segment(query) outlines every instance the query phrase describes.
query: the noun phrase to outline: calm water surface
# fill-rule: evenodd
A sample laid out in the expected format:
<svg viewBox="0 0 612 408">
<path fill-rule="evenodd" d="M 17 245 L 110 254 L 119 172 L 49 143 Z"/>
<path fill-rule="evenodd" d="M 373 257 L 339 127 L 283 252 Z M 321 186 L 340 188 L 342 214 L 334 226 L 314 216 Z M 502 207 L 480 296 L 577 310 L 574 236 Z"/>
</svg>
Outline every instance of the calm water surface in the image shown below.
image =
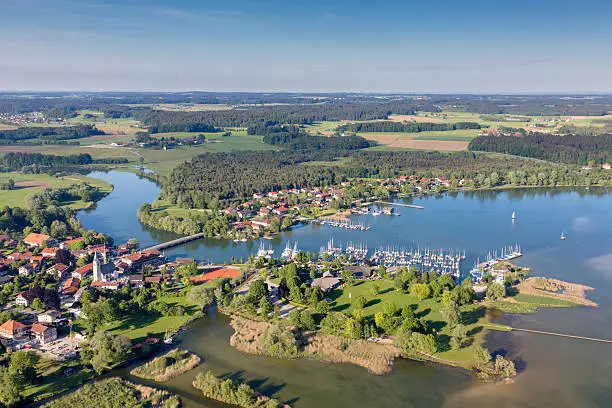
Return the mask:
<svg viewBox="0 0 612 408">
<path fill-rule="evenodd" d="M 211 369 L 217 374 L 234 374 L 298 407 L 511 407 L 612 407 L 612 345 L 578 341 L 523 333 L 492 333 L 488 340 L 490 350 L 500 350 L 519 361 L 524 370 L 513 385 L 482 385 L 455 369 L 404 361 L 399 361 L 392 375 L 382 377 L 369 375 L 365 370 L 350 365 L 329 365 L 308 361 L 281 361 L 241 354 L 230 347 L 228 341 L 231 331 L 224 316 L 214 315 L 196 323 L 181 341 L 183 346 L 205 357 L 203 366 L 163 385 L 181 395 L 187 407 L 209 407 L 218 405 L 201 398 L 191 387 L 190 382 L 199 370 Z M 536 274 L 587 284 L 595 288 L 590 297 L 599 304 L 600 308 L 547 309 L 532 315 L 507 315 L 501 320 L 512 326 L 612 339 L 612 299 L 607 295 L 612 288 L 612 196 L 601 190 L 526 189 L 501 192 L 486 192 L 451 194 L 414 199 L 412 203 L 424 206 L 424 210 L 400 208 L 401 217 L 355 217 L 354 220 L 372 225 L 371 231 L 346 231 L 326 227 L 308 226 L 298 227 L 266 243 L 281 251 L 287 241 L 297 241 L 301 249 L 316 251 L 332 237 L 336 243 L 368 243 L 370 248 L 382 245 L 459 248 L 468 252 L 464 270 L 489 251 L 513 243 L 520 243 L 525 254 L 517 263 L 533 268 Z M 129 173 L 109 172 L 89 175 L 112 182 L 116 189 L 93 209 L 78 215 L 85 226 L 111 235 L 118 243 L 134 237 L 144 246 L 172 239 L 177 235 L 144 228 L 137 220 L 136 211 L 144 201 L 152 201 L 160 191 L 155 184 Z M 184 256 L 221 263 L 232 257 L 246 257 L 257 250 L 259 242 L 241 243 L 213 240 L 200 240 L 166 252 L 169 257 Z M 560 231 L 566 231 L 567 241 L 559 241 Z M 517 211 L 517 222 L 511 222 L 511 211 Z"/>
</svg>

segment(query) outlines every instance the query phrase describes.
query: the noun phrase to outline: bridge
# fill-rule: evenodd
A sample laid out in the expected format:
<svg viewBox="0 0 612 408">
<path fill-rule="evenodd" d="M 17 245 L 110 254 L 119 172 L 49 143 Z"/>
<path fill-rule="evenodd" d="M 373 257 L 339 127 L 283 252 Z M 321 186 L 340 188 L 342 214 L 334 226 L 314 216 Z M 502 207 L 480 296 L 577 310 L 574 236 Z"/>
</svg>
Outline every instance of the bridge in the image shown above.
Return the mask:
<svg viewBox="0 0 612 408">
<path fill-rule="evenodd" d="M 145 250 L 162 250 L 178 246 L 204 237 L 204 233 L 195 234 L 183 237 L 173 240 L 158 244 L 145 249 Z"/>
</svg>

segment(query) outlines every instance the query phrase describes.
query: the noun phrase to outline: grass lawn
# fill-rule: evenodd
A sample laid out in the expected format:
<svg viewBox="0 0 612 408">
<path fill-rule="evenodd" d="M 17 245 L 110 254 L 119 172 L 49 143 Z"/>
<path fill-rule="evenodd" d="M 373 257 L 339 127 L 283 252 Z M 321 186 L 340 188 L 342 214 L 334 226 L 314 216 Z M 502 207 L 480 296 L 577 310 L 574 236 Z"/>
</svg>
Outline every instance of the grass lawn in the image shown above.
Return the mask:
<svg viewBox="0 0 612 408">
<path fill-rule="evenodd" d="M 166 211 L 170 215 L 184 218 L 193 215 L 199 215 L 212 211 L 210 210 L 181 208 L 177 206 L 170 204 L 168 201 L 157 199 L 152 204 L 153 211 L 156 212 Z"/>
<path fill-rule="evenodd" d="M 148 337 L 152 336 L 162 338 L 166 331 L 174 331 L 183 325 L 199 310 L 198 306 L 188 301 L 187 296 L 177 296 L 175 292 L 169 291 L 163 296 L 153 303 L 162 301 L 166 303 L 170 306 L 180 305 L 185 308 L 185 315 L 181 316 L 160 316 L 155 313 L 142 313 L 131 315 L 127 318 L 110 323 L 103 328 L 115 335 L 124 335 L 130 338 L 134 343 L 143 341 Z"/>
<path fill-rule="evenodd" d="M 41 359 L 37 366 L 38 373 L 42 376 L 41 384 L 27 387 L 23 393 L 23 397 L 35 401 L 39 401 L 78 386 L 92 378 L 96 374 L 92 369 L 81 366 L 78 360 L 74 360 L 61 363 L 54 361 L 45 359 Z M 63 374 L 66 368 L 72 368 L 75 372 L 70 375 Z"/>
<path fill-rule="evenodd" d="M 392 302 L 399 308 L 409 305 L 414 307 L 416 315 L 430 321 L 432 327 L 438 335 L 442 350 L 434 355 L 438 358 L 452 364 L 468 368 L 474 364 L 474 349 L 483 343 L 485 334 L 488 329 L 509 330 L 505 326 L 488 323 L 485 306 L 471 304 L 465 305 L 460 308 L 462 319 L 468 331 L 468 339 L 465 346 L 459 350 L 453 351 L 447 346 L 450 339 L 450 330 L 441 314 L 442 304 L 432 299 L 427 299 L 420 301 L 412 296 L 399 291 L 394 288 L 392 282 L 388 280 L 381 280 L 377 281 L 367 281 L 348 287 L 334 290 L 327 295 L 333 300 L 332 306 L 335 311 L 351 313 L 354 307 L 354 300 L 359 296 L 363 296 L 368 300 L 364 309 L 365 319 L 372 319 L 375 313 L 383 310 L 384 304 Z M 379 286 L 380 292 L 377 296 L 372 295 L 371 291 L 374 284 Z M 349 299 L 350 292 L 353 304 Z"/>
<path fill-rule="evenodd" d="M 75 184 L 82 184 L 86 183 L 98 188 L 103 193 L 110 193 L 112 190 L 112 185 L 104 181 L 97 179 L 85 177 L 81 175 L 72 175 L 60 177 L 54 177 L 44 174 L 3 173 L 0 173 L 0 184 L 6 182 L 11 178 L 16 182 L 16 190 L 3 190 L 0 195 L 0 206 L 25 207 L 27 197 L 32 194 L 41 192 L 48 188 L 57 188 L 68 187 Z M 80 200 L 78 201 L 61 203 L 75 209 L 80 209 L 85 208 L 88 204 Z"/>
</svg>

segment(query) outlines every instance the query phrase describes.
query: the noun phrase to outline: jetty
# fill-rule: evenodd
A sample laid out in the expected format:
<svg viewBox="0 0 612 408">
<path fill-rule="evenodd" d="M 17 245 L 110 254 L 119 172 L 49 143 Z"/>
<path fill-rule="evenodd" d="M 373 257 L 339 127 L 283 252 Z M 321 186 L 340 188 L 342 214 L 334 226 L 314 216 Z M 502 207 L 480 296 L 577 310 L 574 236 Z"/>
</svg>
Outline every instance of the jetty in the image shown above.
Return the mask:
<svg viewBox="0 0 612 408">
<path fill-rule="evenodd" d="M 596 338 L 587 337 L 567 334 L 550 332 L 537 330 L 517 328 L 513 327 L 511 329 L 514 331 L 518 331 L 537 334 L 553 336 L 568 338 L 580 340 L 590 341 L 604 343 L 612 343 L 612 340 Z"/>
<path fill-rule="evenodd" d="M 423 206 L 408 204 L 392 202 L 380 201 L 375 201 L 375 203 L 387 205 L 392 206 L 397 206 L 409 208 L 418 209 L 424 209 L 424 207 Z"/>
<path fill-rule="evenodd" d="M 178 246 L 188 242 L 203 238 L 205 234 L 201 233 L 197 233 L 199 234 L 195 234 L 183 237 L 173 240 L 162 243 L 147 248 L 144 250 L 162 250 Z"/>
</svg>

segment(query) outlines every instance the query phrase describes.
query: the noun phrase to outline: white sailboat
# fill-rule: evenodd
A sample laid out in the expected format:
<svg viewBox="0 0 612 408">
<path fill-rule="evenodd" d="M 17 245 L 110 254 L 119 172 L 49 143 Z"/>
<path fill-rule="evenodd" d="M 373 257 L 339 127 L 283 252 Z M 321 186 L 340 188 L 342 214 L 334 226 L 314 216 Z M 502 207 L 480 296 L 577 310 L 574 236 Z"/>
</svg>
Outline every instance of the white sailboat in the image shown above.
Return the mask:
<svg viewBox="0 0 612 408">
<path fill-rule="evenodd" d="M 512 215 L 512 220 L 515 220 L 517 217 L 516 218 L 516 214 L 513 210 Z"/>
</svg>

